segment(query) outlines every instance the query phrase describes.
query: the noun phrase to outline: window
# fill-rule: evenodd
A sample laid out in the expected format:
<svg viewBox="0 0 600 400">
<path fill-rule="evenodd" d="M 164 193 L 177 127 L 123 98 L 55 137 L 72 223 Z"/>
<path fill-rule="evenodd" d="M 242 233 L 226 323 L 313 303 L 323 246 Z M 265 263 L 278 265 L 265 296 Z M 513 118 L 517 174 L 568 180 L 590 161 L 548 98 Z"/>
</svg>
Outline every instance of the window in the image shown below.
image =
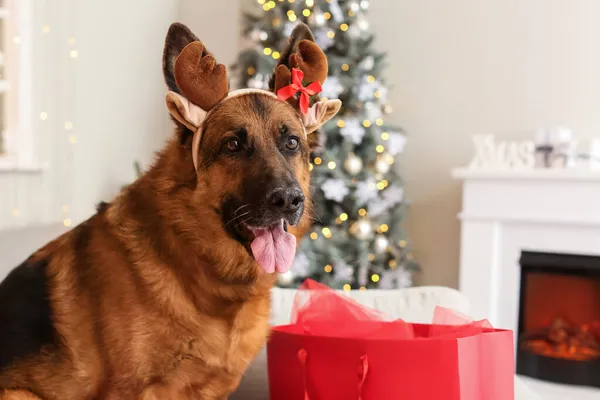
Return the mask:
<svg viewBox="0 0 600 400">
<path fill-rule="evenodd" d="M 18 169 L 33 165 L 33 150 L 30 105 L 31 101 L 31 73 L 32 63 L 30 58 L 31 38 L 30 32 L 32 15 L 30 0 L 0 0 L 0 169 L 10 168 Z"/>
</svg>

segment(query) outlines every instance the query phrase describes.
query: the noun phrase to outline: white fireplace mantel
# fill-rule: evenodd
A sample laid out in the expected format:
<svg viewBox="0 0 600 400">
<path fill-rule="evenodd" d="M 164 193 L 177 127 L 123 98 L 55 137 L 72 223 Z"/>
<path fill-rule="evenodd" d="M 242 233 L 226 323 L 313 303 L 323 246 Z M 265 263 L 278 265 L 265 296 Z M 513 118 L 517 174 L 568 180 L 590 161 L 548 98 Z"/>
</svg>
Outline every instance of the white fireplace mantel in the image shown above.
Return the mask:
<svg viewBox="0 0 600 400">
<path fill-rule="evenodd" d="M 479 319 L 487 318 L 495 327 L 517 330 L 520 280 L 519 258 L 522 250 L 576 254 L 600 255 L 600 171 L 584 170 L 473 170 L 463 168 L 452 171 L 453 178 L 463 181 L 462 209 L 459 215 L 461 227 L 460 275 L 459 282 L 460 290 L 468 297 L 472 305 L 472 317 Z"/>
</svg>

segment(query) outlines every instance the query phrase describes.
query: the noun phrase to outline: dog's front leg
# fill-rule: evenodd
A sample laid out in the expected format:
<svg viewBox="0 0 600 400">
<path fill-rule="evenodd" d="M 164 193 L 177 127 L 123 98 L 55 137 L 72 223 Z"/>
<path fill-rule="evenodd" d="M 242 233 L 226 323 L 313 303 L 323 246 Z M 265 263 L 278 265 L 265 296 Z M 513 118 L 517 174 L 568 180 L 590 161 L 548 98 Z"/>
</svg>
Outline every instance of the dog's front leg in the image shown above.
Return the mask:
<svg viewBox="0 0 600 400">
<path fill-rule="evenodd" d="M 30 392 L 26 391 L 16 390 L 4 390 L 0 389 L 0 400 L 42 400 L 37 396 L 36 396 Z"/>
<path fill-rule="evenodd" d="M 190 400 L 227 400 L 230 395 L 237 389 L 242 379 L 242 375 L 222 373 L 223 374 L 218 374 L 213 377 L 200 386 L 193 385 L 191 389 L 193 393 L 189 396 Z"/>
</svg>

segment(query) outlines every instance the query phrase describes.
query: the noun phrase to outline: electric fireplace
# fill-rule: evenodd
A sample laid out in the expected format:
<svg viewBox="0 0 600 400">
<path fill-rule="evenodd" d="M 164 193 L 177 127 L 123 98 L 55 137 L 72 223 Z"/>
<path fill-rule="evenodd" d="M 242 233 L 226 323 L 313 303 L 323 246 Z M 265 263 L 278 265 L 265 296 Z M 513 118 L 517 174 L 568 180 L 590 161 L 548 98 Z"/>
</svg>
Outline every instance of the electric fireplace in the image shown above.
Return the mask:
<svg viewBox="0 0 600 400">
<path fill-rule="evenodd" d="M 517 351 L 517 373 L 540 379 L 561 383 L 600 387 L 600 257 L 579 255 L 544 253 L 523 251 L 520 259 L 521 273 Z"/>
</svg>

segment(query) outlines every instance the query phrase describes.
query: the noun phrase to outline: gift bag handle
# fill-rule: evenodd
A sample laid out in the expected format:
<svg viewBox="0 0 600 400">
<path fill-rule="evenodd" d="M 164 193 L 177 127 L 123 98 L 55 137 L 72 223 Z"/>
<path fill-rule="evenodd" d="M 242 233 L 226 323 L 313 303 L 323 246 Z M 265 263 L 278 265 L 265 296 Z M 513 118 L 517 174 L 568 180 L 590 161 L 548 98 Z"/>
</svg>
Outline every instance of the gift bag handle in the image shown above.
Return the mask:
<svg viewBox="0 0 600 400">
<path fill-rule="evenodd" d="M 369 369 L 368 358 L 366 354 L 361 357 L 357 367 L 358 367 L 358 400 L 362 400 L 363 387 L 366 380 L 367 374 Z M 306 370 L 307 352 L 305 349 L 300 349 L 298 352 L 298 358 L 302 367 L 304 394 L 304 400 L 310 400 L 308 393 L 308 386 L 307 382 L 308 378 Z"/>
</svg>

